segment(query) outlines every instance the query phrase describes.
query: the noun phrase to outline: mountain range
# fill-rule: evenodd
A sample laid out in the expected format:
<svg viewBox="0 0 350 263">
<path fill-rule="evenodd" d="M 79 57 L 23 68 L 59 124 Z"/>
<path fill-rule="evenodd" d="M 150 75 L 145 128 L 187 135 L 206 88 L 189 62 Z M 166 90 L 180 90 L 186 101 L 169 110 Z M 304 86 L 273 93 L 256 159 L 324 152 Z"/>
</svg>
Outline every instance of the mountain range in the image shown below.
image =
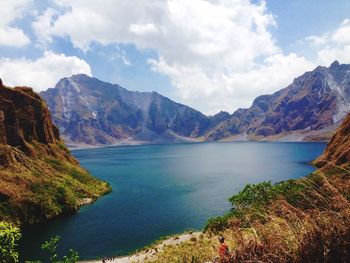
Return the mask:
<svg viewBox="0 0 350 263">
<path fill-rule="evenodd" d="M 271 95 L 263 95 L 256 98 L 250 108 L 244 109 L 239 109 L 232 114 L 221 112 L 213 116 L 207 116 L 192 108 L 175 102 L 155 92 L 140 92 L 127 90 L 116 84 L 112 84 L 84 75 L 77 75 L 61 79 L 55 87 L 41 93 L 42 97 L 46 100 L 54 121 L 59 128 L 65 140 L 69 144 L 101 145 L 121 143 L 131 144 L 137 142 L 157 143 L 162 142 L 195 141 L 240 140 L 299 141 L 325 141 L 329 140 L 342 119 L 350 110 L 350 65 L 344 64 L 335 61 L 328 67 L 319 66 L 313 70 L 298 77 L 289 85 Z"/>
<path fill-rule="evenodd" d="M 173 101 L 155 92 L 141 92 L 129 91 L 117 85 L 104 82 L 86 75 L 75 75 L 69 78 L 64 78 L 59 81 L 56 87 L 41 93 L 47 102 L 52 114 L 55 123 L 59 126 L 62 133 L 68 142 L 87 144 L 109 144 L 124 140 L 131 141 L 151 141 L 155 142 L 170 141 L 188 141 L 203 136 L 209 127 L 213 127 L 230 115 L 220 114 L 210 118 L 196 110 Z"/>
</svg>

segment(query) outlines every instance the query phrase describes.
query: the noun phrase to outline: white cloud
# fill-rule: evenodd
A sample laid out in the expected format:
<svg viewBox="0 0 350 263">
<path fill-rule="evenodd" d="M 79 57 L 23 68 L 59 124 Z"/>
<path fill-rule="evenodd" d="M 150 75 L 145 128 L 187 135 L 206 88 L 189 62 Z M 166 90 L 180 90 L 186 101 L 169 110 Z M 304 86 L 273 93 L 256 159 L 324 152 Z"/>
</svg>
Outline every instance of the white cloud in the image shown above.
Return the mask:
<svg viewBox="0 0 350 263">
<path fill-rule="evenodd" d="M 51 87 L 54 87 L 58 80 L 64 77 L 74 75 L 72 74 L 84 73 L 91 76 L 91 70 L 89 65 L 85 61 L 73 56 L 66 56 L 62 54 L 56 54 L 47 50 L 43 56 L 35 60 L 29 60 L 24 58 L 11 60 L 13 59 L 0 58 L 0 75 L 5 85 L 11 86 L 24 85 L 32 87 L 37 91 L 41 91 Z"/>
<path fill-rule="evenodd" d="M 36 33 L 42 40 L 50 40 L 52 35 L 70 38 L 75 46 L 84 50 L 88 49 L 93 42 L 98 42 L 103 44 L 118 43 L 131 43 L 140 48 L 150 48 L 154 49 L 169 62 L 186 63 L 195 61 L 213 64 L 222 64 L 222 68 L 246 68 L 252 66 L 254 58 L 271 54 L 278 51 L 269 31 L 269 27 L 275 24 L 273 17 L 267 11 L 264 3 L 255 5 L 246 0 L 215 1 L 195 0 L 156 0 L 152 1 L 142 0 L 137 1 L 121 0 L 105 0 L 102 6 L 98 1 L 90 1 L 84 0 L 70 1 L 56 0 L 58 4 L 66 8 L 66 12 L 60 15 L 52 23 L 46 11 L 39 19 L 45 26 L 32 25 Z"/>
<path fill-rule="evenodd" d="M 302 57 L 298 57 L 295 53 L 287 56 L 280 54 L 276 54 L 265 59 L 262 65 L 250 70 L 236 72 L 231 74 L 227 74 L 220 72 L 216 72 L 210 75 L 204 74 L 202 68 L 198 67 L 178 65 L 179 64 L 168 65 L 162 58 L 158 61 L 154 60 L 151 61 L 152 65 L 156 71 L 168 75 L 177 89 L 178 96 L 191 105 L 195 106 L 195 108 L 204 109 L 205 113 L 210 114 L 214 114 L 222 110 L 226 110 L 230 112 L 235 109 L 250 106 L 255 97 L 263 94 L 267 94 L 285 87 L 292 82 L 294 78 L 315 67 L 315 65 Z"/>
<path fill-rule="evenodd" d="M 350 19 L 344 20 L 337 29 L 318 36 L 308 36 L 304 43 L 310 44 L 316 53 L 313 63 L 302 57 L 295 54 L 285 54 L 277 45 L 270 31 L 277 23 L 267 9 L 264 0 L 256 4 L 249 0 L 140 0 L 136 1 L 126 0 L 105 0 L 102 5 L 99 1 L 87 0 L 56 0 L 56 4 L 61 8 L 59 12 L 49 8 L 32 24 L 37 37 L 43 42 L 51 42 L 53 36 L 69 38 L 75 47 L 87 51 L 95 42 L 103 45 L 112 44 L 133 44 L 140 49 L 154 49 L 160 57 L 149 61 L 152 69 L 169 77 L 176 90 L 177 99 L 209 114 L 224 109 L 232 112 L 236 108 L 249 106 L 256 96 L 267 93 L 271 93 L 288 85 L 294 78 L 319 64 L 327 66 L 337 59 L 344 63 L 350 63 Z M 124 53 L 117 52 L 114 59 L 120 59 L 126 66 L 131 64 Z"/>
<path fill-rule="evenodd" d="M 350 21 L 349 19 L 345 19 L 347 20 L 344 20 L 339 28 L 332 34 L 331 38 L 334 42 L 342 44 L 350 44 Z"/>
<path fill-rule="evenodd" d="M 327 32 L 319 36 L 310 36 L 305 39 L 307 43 L 311 43 L 316 53 L 316 63 L 327 66 L 333 62 L 334 60 L 338 60 L 342 63 L 350 63 L 350 19 L 346 19 L 339 25 L 340 26 L 332 31 Z"/>
<path fill-rule="evenodd" d="M 308 36 L 310 37 L 306 37 L 305 39 L 307 43 L 311 43 L 313 45 L 322 45 L 326 43 L 327 39 L 327 37 L 325 36 Z"/>
<path fill-rule="evenodd" d="M 129 31 L 137 35 L 145 36 L 146 35 L 151 34 L 155 34 L 159 32 L 155 25 L 151 23 L 147 23 L 149 24 L 131 24 L 129 28 Z"/>
<path fill-rule="evenodd" d="M 19 47 L 26 45 L 30 43 L 29 39 L 21 29 L 11 26 L 11 23 L 17 19 L 22 17 L 23 13 L 28 5 L 32 0 L 1 0 L 0 17 L 0 46 L 3 45 Z"/>
<path fill-rule="evenodd" d="M 23 31 L 17 28 L 9 27 L 0 27 L 0 45 L 6 45 L 16 47 L 20 47 L 26 45 L 30 43 L 30 41 L 27 36 L 23 33 Z"/>
<path fill-rule="evenodd" d="M 48 10 L 33 25 L 36 35 L 43 41 L 52 41 L 52 36 L 69 37 L 74 46 L 87 51 L 95 41 L 101 44 L 130 43 L 141 49 L 150 48 L 156 50 L 159 55 L 159 59 L 150 61 L 152 68 L 157 71 L 168 76 L 176 89 L 179 100 L 208 113 L 223 109 L 231 111 L 238 107 L 248 106 L 256 96 L 265 92 L 270 93 L 287 85 L 292 79 L 292 74 L 300 74 L 306 69 L 310 69 L 311 63 L 293 54 L 289 55 L 284 55 L 275 42 L 270 32 L 271 27 L 275 27 L 275 20 L 266 8 L 265 1 L 255 5 L 248 0 L 218 0 L 214 1 L 198 0 L 156 0 L 152 1 L 144 0 L 135 1 L 125 0 L 105 0 L 102 5 L 98 1 L 78 0 L 74 1 L 62 0 L 55 1 L 65 11 L 59 15 L 51 15 Z M 278 76 L 272 73 L 278 69 Z M 126 65 L 128 61 L 121 56 Z"/>
<path fill-rule="evenodd" d="M 37 17 L 35 21 L 32 24 L 33 29 L 37 38 L 41 44 L 52 41 L 51 30 L 52 25 L 54 21 L 54 16 L 58 15 L 57 11 L 51 8 L 48 8 L 41 16 Z"/>
</svg>

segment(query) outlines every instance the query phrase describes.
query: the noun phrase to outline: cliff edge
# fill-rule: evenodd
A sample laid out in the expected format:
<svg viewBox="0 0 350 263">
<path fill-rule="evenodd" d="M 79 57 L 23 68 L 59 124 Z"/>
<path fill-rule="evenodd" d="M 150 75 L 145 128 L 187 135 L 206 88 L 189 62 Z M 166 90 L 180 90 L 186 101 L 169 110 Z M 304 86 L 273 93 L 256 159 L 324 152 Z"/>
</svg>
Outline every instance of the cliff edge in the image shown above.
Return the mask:
<svg viewBox="0 0 350 263">
<path fill-rule="evenodd" d="M 348 114 L 341 125 L 336 132 L 327 146 L 324 152 L 315 162 L 315 164 L 317 167 L 325 169 L 335 165 L 340 166 L 344 168 L 349 167 L 350 161 L 350 114 Z"/>
<path fill-rule="evenodd" d="M 88 200 L 93 200 L 110 190 L 109 185 L 94 178 L 85 170 L 79 166 L 79 162 L 72 156 L 60 138 L 58 129 L 53 123 L 48 109 L 41 97 L 28 87 L 19 87 L 11 88 L 4 86 L 0 79 L 0 220 L 10 220 L 25 223 L 39 222 L 59 215 L 63 213 L 71 213 L 76 211 L 80 205 Z"/>
</svg>

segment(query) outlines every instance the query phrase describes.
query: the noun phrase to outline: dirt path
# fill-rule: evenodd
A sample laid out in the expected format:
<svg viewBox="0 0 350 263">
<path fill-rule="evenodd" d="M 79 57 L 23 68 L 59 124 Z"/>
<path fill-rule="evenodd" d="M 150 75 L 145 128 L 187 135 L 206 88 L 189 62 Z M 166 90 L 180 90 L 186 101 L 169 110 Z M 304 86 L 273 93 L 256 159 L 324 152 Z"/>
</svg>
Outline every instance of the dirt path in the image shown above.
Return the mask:
<svg viewBox="0 0 350 263">
<path fill-rule="evenodd" d="M 147 259 L 152 259 L 155 255 L 156 257 L 157 253 L 161 252 L 164 247 L 164 246 L 175 245 L 176 245 L 182 242 L 187 241 L 194 237 L 198 239 L 201 233 L 202 232 L 195 232 L 191 233 L 192 232 L 184 234 L 178 236 L 172 237 L 163 241 L 156 245 L 152 246 L 152 248 L 146 249 L 140 252 L 134 254 L 130 256 L 119 257 L 115 257 L 114 260 L 106 260 L 106 263 L 124 263 L 143 262 Z M 86 263 L 101 263 L 103 259 L 98 259 L 100 260 L 95 260 L 81 261 L 79 262 Z"/>
</svg>

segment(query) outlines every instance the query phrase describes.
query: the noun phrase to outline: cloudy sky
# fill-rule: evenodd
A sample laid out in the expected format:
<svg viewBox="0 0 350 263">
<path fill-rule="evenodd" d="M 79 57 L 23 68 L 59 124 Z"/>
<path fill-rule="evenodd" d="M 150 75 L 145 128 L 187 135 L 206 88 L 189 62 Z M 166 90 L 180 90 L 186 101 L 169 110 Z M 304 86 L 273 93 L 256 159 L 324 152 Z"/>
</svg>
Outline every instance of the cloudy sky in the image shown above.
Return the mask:
<svg viewBox="0 0 350 263">
<path fill-rule="evenodd" d="M 130 90 L 149 91 L 156 91 L 174 100 L 191 106 L 207 114 L 213 114 L 221 110 L 232 112 L 239 107 L 249 107 L 256 96 L 274 92 L 288 85 L 295 77 L 319 65 L 329 66 L 336 58 L 341 63 L 350 63 L 350 0 L 295 0 L 291 1 L 277 0 L 256 1 L 242 0 L 30 0 L 0 0 L 0 76 L 7 85 L 30 85 L 38 92 L 54 86 L 60 78 L 79 73 L 84 73 L 112 83 L 117 83 Z"/>
</svg>

